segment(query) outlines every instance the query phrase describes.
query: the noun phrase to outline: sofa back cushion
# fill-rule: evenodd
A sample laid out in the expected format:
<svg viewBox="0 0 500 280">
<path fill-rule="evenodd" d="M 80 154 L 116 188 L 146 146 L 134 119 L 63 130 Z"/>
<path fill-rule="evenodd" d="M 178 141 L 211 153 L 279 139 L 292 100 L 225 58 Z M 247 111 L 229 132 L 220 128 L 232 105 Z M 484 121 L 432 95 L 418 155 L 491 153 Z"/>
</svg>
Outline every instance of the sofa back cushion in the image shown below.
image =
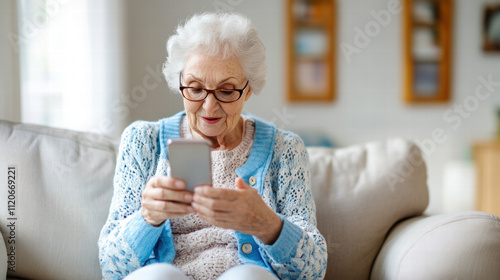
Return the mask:
<svg viewBox="0 0 500 280">
<path fill-rule="evenodd" d="M 317 209 L 318 227 L 327 240 L 328 246 L 328 266 L 326 279 L 369 279 L 372 265 L 390 228 L 399 220 L 422 213 L 428 205 L 428 191 L 426 183 L 426 170 L 420 150 L 411 142 L 400 139 L 389 139 L 385 141 L 338 149 L 318 148 L 308 148 L 312 171 L 312 189 Z"/>
<path fill-rule="evenodd" d="M 15 171 L 13 194 L 9 197 L 5 190 L 0 196 L 0 204 L 5 207 L 0 213 L 0 228 L 7 246 L 8 252 L 14 252 L 15 256 L 9 266 L 16 271 L 9 271 L 7 276 L 34 279 L 101 279 L 101 272 L 98 260 L 97 240 L 101 229 L 106 220 L 113 189 L 112 182 L 117 152 L 117 143 L 98 134 L 94 134 L 0 121 L 0 186 L 8 185 L 8 170 Z M 7 212 L 7 204 L 12 206 Z"/>
</svg>

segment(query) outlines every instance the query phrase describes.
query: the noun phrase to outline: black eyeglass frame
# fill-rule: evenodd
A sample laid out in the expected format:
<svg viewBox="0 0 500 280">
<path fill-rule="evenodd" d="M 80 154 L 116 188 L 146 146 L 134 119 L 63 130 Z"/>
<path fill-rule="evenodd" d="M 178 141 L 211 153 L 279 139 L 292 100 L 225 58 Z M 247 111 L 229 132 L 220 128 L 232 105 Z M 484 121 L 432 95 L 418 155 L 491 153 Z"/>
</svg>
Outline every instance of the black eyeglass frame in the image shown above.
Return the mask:
<svg viewBox="0 0 500 280">
<path fill-rule="evenodd" d="M 244 91 L 249 83 L 249 79 L 243 88 L 241 89 L 215 89 L 211 90 L 204 88 L 192 87 L 182 86 L 181 78 L 182 76 L 182 71 L 179 76 L 179 88 L 183 97 L 189 101 L 195 102 L 199 102 L 205 100 L 211 92 L 213 94 L 216 99 L 220 102 L 225 103 L 230 103 L 238 101 L 241 97 Z M 202 99 L 198 100 L 194 100 L 187 98 L 184 94 L 183 90 L 188 88 L 199 89 L 205 90 L 207 92 L 206 96 Z M 234 91 L 238 91 L 239 95 L 237 99 L 232 101 L 226 101 L 220 100 L 217 96 L 216 92 L 219 91 L 230 91 L 228 90 Z"/>
</svg>

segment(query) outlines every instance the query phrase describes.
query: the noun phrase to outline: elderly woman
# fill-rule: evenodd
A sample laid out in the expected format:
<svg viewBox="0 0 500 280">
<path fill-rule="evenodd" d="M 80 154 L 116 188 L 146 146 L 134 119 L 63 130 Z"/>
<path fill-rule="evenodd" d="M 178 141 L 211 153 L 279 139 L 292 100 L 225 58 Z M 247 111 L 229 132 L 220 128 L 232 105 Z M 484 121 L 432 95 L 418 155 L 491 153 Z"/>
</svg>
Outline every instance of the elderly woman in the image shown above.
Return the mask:
<svg viewBox="0 0 500 280">
<path fill-rule="evenodd" d="M 265 63 L 265 49 L 252 23 L 240 14 L 206 13 L 193 16 L 170 37 L 167 44 L 168 57 L 164 67 L 164 73 L 169 86 L 182 94 L 185 111 L 157 122 L 136 121 L 125 130 L 122 137 L 114 181 L 114 195 L 111 203 L 109 216 L 99 238 L 100 260 L 104 279 L 193 279 L 297 279 L 321 279 L 325 275 L 327 256 L 325 240 L 316 227 L 315 207 L 310 188 L 310 169 L 306 150 L 300 138 L 292 133 L 280 130 L 271 124 L 242 114 L 244 104 L 254 94 L 258 94 L 264 86 L 267 70 Z M 212 186 L 197 186 L 194 192 L 186 191 L 184 181 L 169 176 L 166 141 L 171 138 L 205 138 L 212 142 Z"/>
</svg>

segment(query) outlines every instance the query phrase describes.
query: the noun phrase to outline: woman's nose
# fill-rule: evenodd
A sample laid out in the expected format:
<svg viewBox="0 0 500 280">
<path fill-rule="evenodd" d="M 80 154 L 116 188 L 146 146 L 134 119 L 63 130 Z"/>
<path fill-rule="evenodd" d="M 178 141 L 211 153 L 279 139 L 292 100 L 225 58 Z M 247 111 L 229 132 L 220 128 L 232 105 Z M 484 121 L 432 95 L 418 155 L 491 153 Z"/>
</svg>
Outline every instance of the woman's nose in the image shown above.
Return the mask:
<svg viewBox="0 0 500 280">
<path fill-rule="evenodd" d="M 214 93 L 209 93 L 208 95 L 203 102 L 203 108 L 208 112 L 214 111 L 219 108 L 219 103 L 217 99 L 215 97 Z"/>
</svg>

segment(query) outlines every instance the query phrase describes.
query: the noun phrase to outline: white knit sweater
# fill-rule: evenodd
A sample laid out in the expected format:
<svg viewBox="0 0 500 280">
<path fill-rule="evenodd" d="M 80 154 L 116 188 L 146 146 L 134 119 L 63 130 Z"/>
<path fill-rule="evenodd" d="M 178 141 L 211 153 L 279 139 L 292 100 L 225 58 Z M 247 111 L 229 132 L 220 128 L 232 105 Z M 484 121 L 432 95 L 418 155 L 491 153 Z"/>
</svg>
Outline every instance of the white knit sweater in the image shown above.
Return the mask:
<svg viewBox="0 0 500 280">
<path fill-rule="evenodd" d="M 241 263 L 238 257 L 238 244 L 233 230 L 216 227 L 201 219 L 194 213 L 171 220 L 171 227 L 175 246 L 176 254 L 173 264 L 179 268 L 192 279 L 214 279 L 230 268 Z M 244 127 L 242 140 L 238 146 L 231 150 L 219 150 L 211 152 L 213 187 L 218 188 L 223 188 L 234 189 L 235 185 L 236 175 L 235 170 L 244 164 L 249 157 L 253 142 L 254 134 L 254 120 L 244 117 Z M 186 116 L 181 121 L 181 129 L 180 134 L 182 138 L 193 138 Z"/>
</svg>

